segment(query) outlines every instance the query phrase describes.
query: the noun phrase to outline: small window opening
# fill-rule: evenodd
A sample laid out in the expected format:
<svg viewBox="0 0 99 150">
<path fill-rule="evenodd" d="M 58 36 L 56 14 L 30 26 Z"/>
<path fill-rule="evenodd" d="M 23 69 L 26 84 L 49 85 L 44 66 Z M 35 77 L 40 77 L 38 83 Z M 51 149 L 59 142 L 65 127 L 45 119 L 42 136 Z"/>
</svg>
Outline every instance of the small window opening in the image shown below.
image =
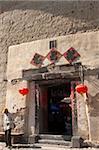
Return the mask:
<svg viewBox="0 0 99 150">
<path fill-rule="evenodd" d="M 57 41 L 55 40 L 49 42 L 49 47 L 50 49 L 55 48 L 57 48 Z"/>
</svg>

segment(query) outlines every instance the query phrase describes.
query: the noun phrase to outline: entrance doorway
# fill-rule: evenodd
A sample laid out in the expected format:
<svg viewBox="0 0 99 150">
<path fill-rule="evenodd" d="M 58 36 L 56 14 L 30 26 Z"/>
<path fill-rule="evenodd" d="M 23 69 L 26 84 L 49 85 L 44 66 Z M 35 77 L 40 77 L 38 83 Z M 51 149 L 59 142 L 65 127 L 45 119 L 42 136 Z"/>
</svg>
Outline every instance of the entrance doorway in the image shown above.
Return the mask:
<svg viewBox="0 0 99 150">
<path fill-rule="evenodd" d="M 80 81 L 79 72 L 79 66 L 65 65 L 61 65 L 57 66 L 59 67 L 55 66 L 54 70 L 48 70 L 48 68 L 46 67 L 38 69 L 28 70 L 24 71 L 23 73 L 23 77 L 26 78 L 33 80 L 34 84 L 36 90 L 34 90 L 35 92 L 35 96 L 34 93 L 32 95 L 34 100 L 34 95 L 35 97 L 35 121 L 34 119 L 35 125 L 35 133 L 40 134 L 63 134 L 72 136 L 76 131 L 75 130 L 77 123 L 77 112 L 76 98 L 74 92 L 76 83 L 74 82 Z M 71 96 L 72 101 L 70 99 L 70 94 Z M 72 105 L 72 110 L 71 109 L 70 105 Z M 65 98 L 69 98 L 69 100 L 67 99 Z M 31 88 L 32 90 L 32 85 Z"/>
<path fill-rule="evenodd" d="M 49 134 L 53 134 L 72 135 L 72 111 L 70 105 L 70 100 L 71 86 L 70 82 L 66 82 L 68 83 L 58 85 L 54 86 L 56 85 L 48 87 L 48 132 Z"/>
</svg>

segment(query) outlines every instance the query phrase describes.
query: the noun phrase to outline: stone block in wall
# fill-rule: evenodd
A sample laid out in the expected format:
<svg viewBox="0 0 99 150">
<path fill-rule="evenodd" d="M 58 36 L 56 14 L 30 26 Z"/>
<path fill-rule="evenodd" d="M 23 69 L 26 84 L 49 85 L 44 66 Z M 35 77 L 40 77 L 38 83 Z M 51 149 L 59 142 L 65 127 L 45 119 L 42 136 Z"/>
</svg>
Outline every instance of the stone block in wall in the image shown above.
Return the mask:
<svg viewBox="0 0 99 150">
<path fill-rule="evenodd" d="M 83 139 L 79 136 L 73 136 L 71 140 L 72 144 L 72 148 L 78 148 L 82 147 L 83 143 Z"/>
<path fill-rule="evenodd" d="M 28 138 L 28 143 L 30 144 L 34 144 L 32 143 L 38 142 L 39 136 L 36 134 L 32 135 L 31 134 Z"/>
</svg>

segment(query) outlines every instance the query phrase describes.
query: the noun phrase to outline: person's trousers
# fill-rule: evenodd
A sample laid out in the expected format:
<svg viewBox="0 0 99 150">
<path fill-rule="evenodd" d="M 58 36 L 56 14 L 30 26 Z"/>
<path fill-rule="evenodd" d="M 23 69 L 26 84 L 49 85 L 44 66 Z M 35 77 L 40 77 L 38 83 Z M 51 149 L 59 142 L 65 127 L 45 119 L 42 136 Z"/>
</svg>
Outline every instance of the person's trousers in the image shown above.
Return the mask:
<svg viewBox="0 0 99 150">
<path fill-rule="evenodd" d="M 11 146 L 11 129 L 7 130 L 5 132 L 5 138 L 6 146 Z"/>
</svg>

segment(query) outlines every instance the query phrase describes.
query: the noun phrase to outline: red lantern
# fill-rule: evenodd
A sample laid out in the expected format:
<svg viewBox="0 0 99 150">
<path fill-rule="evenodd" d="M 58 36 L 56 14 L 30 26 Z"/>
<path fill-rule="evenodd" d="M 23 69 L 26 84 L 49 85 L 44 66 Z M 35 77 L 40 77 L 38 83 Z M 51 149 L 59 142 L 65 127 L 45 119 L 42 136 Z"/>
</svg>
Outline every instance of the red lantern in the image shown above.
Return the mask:
<svg viewBox="0 0 99 150">
<path fill-rule="evenodd" d="M 19 89 L 19 93 L 23 95 L 23 96 L 28 94 L 29 93 L 29 89 L 27 88 L 22 88 L 24 89 Z"/>
<path fill-rule="evenodd" d="M 86 93 L 87 93 L 88 89 L 86 85 L 81 84 L 76 86 L 76 91 L 81 94 Z"/>
</svg>

